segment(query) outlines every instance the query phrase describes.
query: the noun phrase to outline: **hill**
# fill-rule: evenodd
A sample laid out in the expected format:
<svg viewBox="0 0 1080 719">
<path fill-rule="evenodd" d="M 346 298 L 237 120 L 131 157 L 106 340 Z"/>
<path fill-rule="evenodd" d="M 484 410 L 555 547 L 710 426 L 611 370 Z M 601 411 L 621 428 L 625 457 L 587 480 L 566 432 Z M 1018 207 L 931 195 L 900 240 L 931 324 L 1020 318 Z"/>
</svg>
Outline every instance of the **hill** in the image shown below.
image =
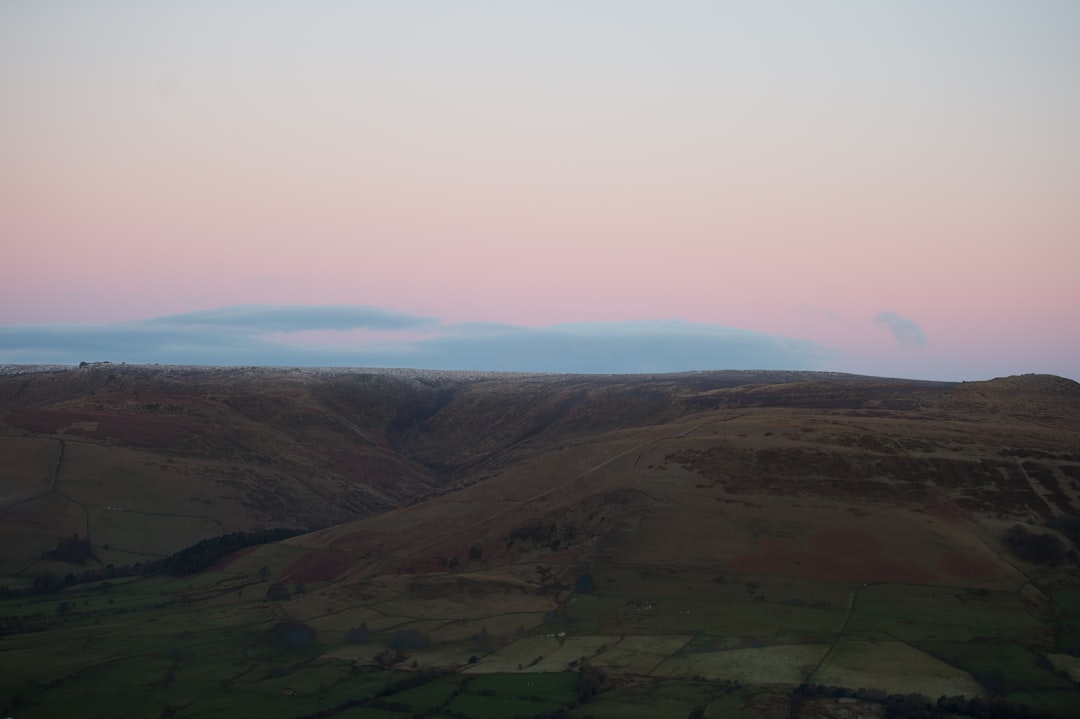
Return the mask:
<svg viewBox="0 0 1080 719">
<path fill-rule="evenodd" d="M 233 553 L 187 584 L 134 579 L 125 600 L 140 608 L 147 586 L 168 599 L 159 612 L 217 637 L 213 649 L 174 663 L 188 675 L 227 656 L 242 697 L 266 690 L 276 671 L 300 681 L 291 651 L 318 665 L 329 688 L 338 667 L 454 670 L 455 683 L 430 675 L 422 685 L 446 688 L 446 697 L 431 711 L 483 716 L 454 698 L 478 692 L 481 678 L 573 672 L 575 702 L 520 706 L 536 715 L 559 708 L 584 717 L 579 682 L 606 677 L 590 710 L 596 717 L 646 711 L 635 686 L 668 687 L 682 717 L 704 705 L 718 717 L 726 703 L 761 703 L 759 716 L 828 716 L 833 698 L 789 693 L 801 683 L 930 696 L 1002 697 L 1059 713 L 1080 698 L 1068 672 L 1080 670 L 1080 594 L 1075 543 L 1080 537 L 1080 385 L 1060 378 L 1032 375 L 968 383 L 936 383 L 806 372 L 712 372 L 641 376 L 514 375 L 386 370 L 137 367 L 102 365 L 0 374 L 0 453 L 5 471 L 0 509 L 4 582 L 18 590 L 46 574 L 72 574 L 71 596 L 86 596 L 86 610 L 43 621 L 49 635 L 66 639 L 104 619 L 118 628 L 131 626 L 99 605 L 98 586 L 77 583 L 88 568 L 149 562 L 219 535 L 276 528 L 312 531 Z M 237 648 L 245 642 L 278 646 L 267 660 Z M 45 600 L 20 595 L 10 600 L 28 611 Z M 43 691 L 38 706 L 62 700 L 64 691 Z M 164 686 L 156 696 L 169 709 L 177 694 Z M 93 665 L 94 652 L 55 671 Z M 235 646 L 219 636 L 225 628 L 237 634 Z M 888 707 L 862 697 L 867 712 Z M 490 696 L 513 699 L 501 683 Z"/>
</svg>

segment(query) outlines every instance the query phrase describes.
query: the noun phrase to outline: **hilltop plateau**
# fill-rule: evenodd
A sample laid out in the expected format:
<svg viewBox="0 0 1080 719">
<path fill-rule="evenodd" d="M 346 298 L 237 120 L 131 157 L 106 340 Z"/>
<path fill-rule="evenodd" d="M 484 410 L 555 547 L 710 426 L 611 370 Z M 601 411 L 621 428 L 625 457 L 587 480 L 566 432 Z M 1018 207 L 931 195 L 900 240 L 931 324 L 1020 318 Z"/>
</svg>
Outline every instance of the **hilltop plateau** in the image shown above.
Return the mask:
<svg viewBox="0 0 1080 719">
<path fill-rule="evenodd" d="M 857 705 L 865 715 L 979 716 L 981 701 L 1018 716 L 1068 715 L 1079 705 L 1080 649 L 1080 384 L 1054 376 L 1030 375 L 961 384 L 810 372 L 722 371 L 661 375 L 547 375 L 391 370 L 135 366 L 94 363 L 75 368 L 7 367 L 0 374 L 0 559 L 6 664 L 23 657 L 0 696 L 0 708 L 20 716 L 56 716 L 78 694 L 105 708 L 122 698 L 147 716 L 260 716 L 697 716 L 825 717 Z"/>
</svg>

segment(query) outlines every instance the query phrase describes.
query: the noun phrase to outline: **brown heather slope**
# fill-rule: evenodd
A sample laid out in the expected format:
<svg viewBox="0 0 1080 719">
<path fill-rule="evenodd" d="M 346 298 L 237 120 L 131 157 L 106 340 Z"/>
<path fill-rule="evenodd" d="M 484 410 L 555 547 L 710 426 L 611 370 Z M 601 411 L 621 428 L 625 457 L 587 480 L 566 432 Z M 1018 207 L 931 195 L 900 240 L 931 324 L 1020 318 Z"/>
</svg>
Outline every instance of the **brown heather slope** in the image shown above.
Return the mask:
<svg viewBox="0 0 1080 719">
<path fill-rule="evenodd" d="M 354 582 L 385 574 L 504 571 L 508 576 L 531 576 L 538 565 L 565 584 L 596 563 L 612 562 L 711 568 L 745 574 L 772 574 L 826 581 L 920 583 L 980 587 L 1015 587 L 1025 582 L 1024 567 L 1003 545 L 1003 531 L 1017 522 L 1043 524 L 1057 517 L 1080 514 L 1080 398 L 1075 383 L 1041 376 L 951 386 L 885 381 L 805 381 L 731 386 L 696 376 L 595 380 L 557 379 L 556 397 L 584 391 L 586 398 L 564 403 L 556 419 L 475 465 L 475 473 L 461 476 L 456 489 L 414 505 L 289 540 L 286 544 L 307 553 L 278 568 L 284 577 L 331 580 L 344 573 Z M 508 420 L 531 411 L 513 404 L 514 392 L 496 382 L 469 387 L 432 420 L 467 421 L 455 412 L 466 406 L 477 414 L 484 392 L 500 396 Z M 653 412 L 637 414 L 648 396 Z M 533 407 L 539 400 L 527 391 L 521 395 Z M 320 574 L 305 567 L 333 567 Z"/>
<path fill-rule="evenodd" d="M 635 561 L 845 581 L 900 581 L 980 584 L 1013 582 L 1021 571 L 1001 543 L 1002 530 L 1016 521 L 1039 522 L 1080 511 L 1080 385 L 1056 377 L 1028 376 L 961 384 L 904 381 L 810 372 L 710 372 L 646 376 L 507 375 L 409 371 L 99 366 L 0 375 L 0 561 L 3 574 L 66 570 L 40 558 L 61 536 L 90 536 L 97 563 L 126 563 L 167 554 L 211 535 L 277 526 L 323 530 L 291 541 L 287 566 L 252 552 L 244 562 L 262 562 L 299 581 L 450 570 L 503 571 L 532 578 L 538 563 L 565 580 L 594 561 Z"/>
<path fill-rule="evenodd" d="M 438 485 L 436 471 L 396 451 L 401 429 L 437 407 L 439 389 L 414 378 L 269 369 L 205 369 L 96 365 L 78 369 L 0 376 L 0 458 L 3 474 L 0 496 L 1 574 L 31 563 L 62 536 L 89 536 L 101 562 L 121 564 L 167 554 L 204 538 L 231 532 L 281 526 L 303 529 L 325 526 L 407 503 Z"/>
</svg>

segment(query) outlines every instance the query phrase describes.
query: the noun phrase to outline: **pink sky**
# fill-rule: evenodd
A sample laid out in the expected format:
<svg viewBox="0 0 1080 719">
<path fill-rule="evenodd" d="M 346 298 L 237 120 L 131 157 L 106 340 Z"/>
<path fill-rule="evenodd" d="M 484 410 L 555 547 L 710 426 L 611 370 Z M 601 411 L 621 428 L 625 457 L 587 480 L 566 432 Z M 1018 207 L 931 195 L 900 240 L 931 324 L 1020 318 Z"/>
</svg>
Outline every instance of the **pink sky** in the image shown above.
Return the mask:
<svg viewBox="0 0 1080 719">
<path fill-rule="evenodd" d="M 1029 371 L 1079 376 L 1080 158 L 1080 10 L 1073 4 L 906 3 L 901 7 L 751 3 L 333 3 L 284 9 L 251 2 L 161 7 L 41 2 L 0 7 L 0 243 L 0 327 L 114 323 L 248 304 L 373 306 L 454 323 L 485 321 L 535 328 L 564 323 L 677 319 L 806 340 L 836 351 L 823 368 L 951 379 Z M 888 311 L 919 326 L 928 341 L 905 347 L 875 318 Z"/>
</svg>

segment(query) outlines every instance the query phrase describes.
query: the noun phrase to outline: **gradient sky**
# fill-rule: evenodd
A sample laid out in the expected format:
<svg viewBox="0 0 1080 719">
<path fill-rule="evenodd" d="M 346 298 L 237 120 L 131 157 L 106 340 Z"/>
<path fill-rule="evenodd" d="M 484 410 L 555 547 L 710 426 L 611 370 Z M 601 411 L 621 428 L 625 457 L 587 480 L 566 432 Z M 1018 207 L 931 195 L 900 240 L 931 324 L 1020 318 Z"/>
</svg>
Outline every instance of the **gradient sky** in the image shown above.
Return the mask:
<svg viewBox="0 0 1080 719">
<path fill-rule="evenodd" d="M 939 379 L 979 379 L 1031 371 L 1080 377 L 1080 4 L 1069 0 L 856 2 L 581 1 L 175 2 L 26 0 L 0 3 L 0 362 L 118 361 L 271 364 L 400 364 L 450 368 L 611 371 L 786 367 Z"/>
</svg>

